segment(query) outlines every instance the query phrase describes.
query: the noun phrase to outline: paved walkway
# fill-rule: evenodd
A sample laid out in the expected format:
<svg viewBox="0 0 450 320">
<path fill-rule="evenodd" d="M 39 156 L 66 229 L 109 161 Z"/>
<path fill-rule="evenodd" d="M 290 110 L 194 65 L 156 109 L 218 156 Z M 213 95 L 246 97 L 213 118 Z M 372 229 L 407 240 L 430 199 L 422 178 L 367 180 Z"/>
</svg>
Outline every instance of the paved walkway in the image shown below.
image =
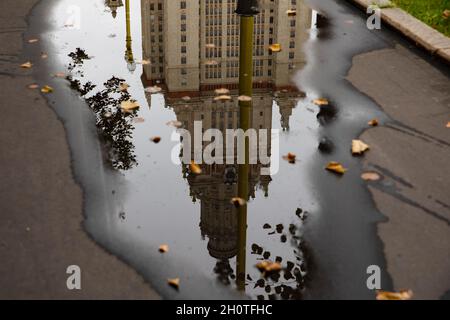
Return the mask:
<svg viewBox="0 0 450 320">
<path fill-rule="evenodd" d="M 82 229 L 82 192 L 72 177 L 70 153 L 62 123 L 37 90 L 31 90 L 25 87 L 33 82 L 32 71 L 17 67 L 24 62 L 21 57 L 23 41 L 23 32 L 27 29 L 26 16 L 38 0 L 15 1 L 11 0 L 1 0 L 0 5 L 0 97 L 2 112 L 0 119 L 0 180 L 0 258 L 0 299 L 155 299 L 159 297 L 136 272 L 95 244 Z M 68 291 L 66 285 L 66 267 L 76 262 L 82 268 L 82 291 Z"/>
</svg>

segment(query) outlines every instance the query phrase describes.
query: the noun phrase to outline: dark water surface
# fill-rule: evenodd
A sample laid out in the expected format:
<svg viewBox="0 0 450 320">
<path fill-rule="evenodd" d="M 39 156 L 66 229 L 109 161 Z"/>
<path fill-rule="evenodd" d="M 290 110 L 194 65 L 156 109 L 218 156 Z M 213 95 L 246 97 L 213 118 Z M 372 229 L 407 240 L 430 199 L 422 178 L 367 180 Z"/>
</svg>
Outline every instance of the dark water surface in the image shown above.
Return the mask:
<svg viewBox="0 0 450 320">
<path fill-rule="evenodd" d="M 181 121 L 186 129 L 191 129 L 194 120 L 203 120 L 205 127 L 236 128 L 238 118 L 236 78 L 231 77 L 238 57 L 224 49 L 221 57 L 205 57 L 208 38 L 202 37 L 208 28 L 187 12 L 187 54 L 180 52 L 179 24 L 182 18 L 174 14 L 173 21 L 164 24 L 167 14 L 146 12 L 152 1 L 131 1 L 130 27 L 134 62 L 127 60 L 125 6 L 118 8 L 116 18 L 102 0 L 78 1 L 74 9 L 71 1 L 41 1 L 30 17 L 31 28 L 27 36 L 41 38 L 39 46 L 27 45 L 27 54 L 37 61 L 37 81 L 53 86 L 56 91 L 47 97 L 66 128 L 73 159 L 73 169 L 85 195 L 85 230 L 101 246 L 133 267 L 166 298 L 225 298 L 246 297 L 229 288 L 236 288 L 236 256 L 239 245 L 236 210 L 229 200 L 238 193 L 234 166 L 202 165 L 202 174 L 195 176 L 185 166 L 173 164 L 172 153 L 178 156 L 175 128 L 167 125 L 168 121 Z M 283 0 L 264 6 L 266 23 L 260 22 L 261 56 L 257 57 L 263 64 L 255 80 L 253 121 L 257 128 L 279 129 L 279 151 L 272 145 L 272 167 L 278 158 L 279 170 L 270 176 L 262 176 L 257 165 L 252 168 L 246 232 L 246 296 L 253 298 L 363 298 L 371 299 L 375 294 L 366 287 L 368 265 L 385 266 L 381 243 L 376 234 L 376 224 L 384 218 L 375 208 L 364 183 L 360 178 L 360 158 L 351 157 L 350 144 L 363 130 L 370 119 L 378 118 L 381 123 L 389 120 L 373 102 L 353 88 L 345 79 L 353 55 L 399 43 L 393 35 L 368 31 L 360 11 L 336 1 L 297 1 L 297 17 L 291 18 L 284 13 L 289 6 Z M 84 98 L 95 97 L 86 103 L 76 90 L 71 89 L 68 80 L 50 76 L 58 72 L 68 73 L 69 64 L 73 62 L 69 55 L 80 47 L 90 57 L 71 71 L 72 80 L 97 85 Z M 264 259 L 280 261 L 285 270 L 264 280 L 255 265 Z M 120 101 L 134 98 L 141 107 L 136 113 L 128 115 L 112 112 Z M 329 161 L 339 161 L 350 170 L 340 178 L 323 169 Z M 102 84 L 114 77 L 121 79 L 130 86 L 125 94 L 112 85 L 108 94 Z M 230 87 L 232 100 L 227 102 L 214 101 L 214 88 Z M 268 55 L 269 38 L 284 45 L 280 54 Z M 72 28 L 69 19 L 78 9 L 80 13 L 80 29 Z M 181 278 L 179 292 L 167 286 L 167 278 Z M 322 96 L 330 100 L 328 108 L 320 108 L 311 101 Z M 152 21 L 158 21 L 160 15 L 163 22 L 161 31 L 149 32 Z M 297 163 L 291 164 L 281 158 L 289 152 L 297 154 Z M 391 289 L 390 277 L 384 271 L 382 277 L 383 289 Z M 326 153 L 318 150 L 319 141 L 331 142 Z M 144 89 L 155 84 L 163 90 L 154 95 Z M 213 60 L 222 64 L 222 75 L 218 74 L 218 67 L 205 66 Z M 161 255 L 157 249 L 163 243 L 169 245 L 169 252 Z M 158 145 L 149 140 L 158 135 L 162 140 Z M 227 33 L 226 15 L 222 22 L 222 32 Z M 144 59 L 154 59 L 150 65 L 138 64 Z M 318 10 L 328 18 L 318 17 L 311 8 Z M 181 56 L 187 56 L 187 66 L 180 63 Z M 45 51 L 49 57 L 41 61 L 41 51 Z M 272 14 L 277 23 L 267 24 Z M 226 46 L 227 37 L 223 33 L 222 46 Z M 238 38 L 230 31 L 230 42 Z"/>
</svg>

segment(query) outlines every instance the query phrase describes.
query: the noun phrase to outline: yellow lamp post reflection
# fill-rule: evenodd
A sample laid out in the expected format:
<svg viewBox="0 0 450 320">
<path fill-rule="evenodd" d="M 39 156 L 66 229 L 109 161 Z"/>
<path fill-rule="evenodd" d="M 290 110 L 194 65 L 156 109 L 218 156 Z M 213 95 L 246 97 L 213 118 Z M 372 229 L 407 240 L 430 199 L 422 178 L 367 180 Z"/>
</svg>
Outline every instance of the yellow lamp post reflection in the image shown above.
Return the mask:
<svg viewBox="0 0 450 320">
<path fill-rule="evenodd" d="M 130 72 L 132 72 L 136 70 L 136 63 L 134 59 L 132 48 L 131 26 L 130 9 L 130 0 L 126 0 L 125 4 L 126 8 L 126 46 L 125 59 L 127 63 L 127 67 Z"/>
</svg>

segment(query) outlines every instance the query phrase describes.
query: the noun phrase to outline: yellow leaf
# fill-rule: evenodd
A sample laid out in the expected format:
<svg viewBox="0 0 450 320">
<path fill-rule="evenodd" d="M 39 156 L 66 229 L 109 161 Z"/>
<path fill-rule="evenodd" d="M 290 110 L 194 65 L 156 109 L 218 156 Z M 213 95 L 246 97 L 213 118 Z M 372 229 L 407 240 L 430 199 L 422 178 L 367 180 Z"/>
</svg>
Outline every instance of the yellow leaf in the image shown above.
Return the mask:
<svg viewBox="0 0 450 320">
<path fill-rule="evenodd" d="M 280 271 L 282 269 L 281 264 L 277 262 L 267 261 L 262 261 L 256 265 L 256 268 L 261 272 L 268 272 L 266 273 L 276 272 Z"/>
<path fill-rule="evenodd" d="M 362 154 L 369 149 L 369 146 L 360 140 L 352 140 L 352 154 L 356 155 L 360 155 Z"/>
<path fill-rule="evenodd" d="M 120 84 L 119 87 L 119 91 L 123 92 L 128 90 L 129 86 L 130 87 L 127 83 L 124 82 Z"/>
<path fill-rule="evenodd" d="M 368 124 L 368 125 L 373 126 L 378 126 L 379 123 L 377 119 L 373 119 L 369 121 Z"/>
<path fill-rule="evenodd" d="M 158 251 L 159 249 L 159 252 L 163 253 L 167 253 L 169 250 L 169 246 L 166 244 L 162 244 L 161 246 L 160 244 Z"/>
<path fill-rule="evenodd" d="M 217 95 L 225 95 L 229 94 L 230 90 L 226 88 L 219 88 L 221 89 L 216 89 L 215 92 Z"/>
<path fill-rule="evenodd" d="M 238 197 L 235 197 L 231 199 L 231 203 L 237 208 L 245 205 L 246 203 L 247 202 L 243 199 Z"/>
<path fill-rule="evenodd" d="M 368 181 L 376 181 L 380 179 L 380 175 L 378 173 L 374 172 L 366 172 L 361 175 L 361 177 L 362 179 Z"/>
<path fill-rule="evenodd" d="M 242 95 L 238 97 L 238 100 L 242 102 L 248 102 L 252 101 L 252 98 L 249 96 Z"/>
<path fill-rule="evenodd" d="M 323 98 L 319 98 L 314 100 L 313 99 L 313 103 L 319 106 L 328 105 L 329 103 L 329 101 L 327 99 Z"/>
<path fill-rule="evenodd" d="M 219 96 L 214 98 L 215 101 L 227 101 L 232 99 L 231 96 L 227 95 L 221 95 Z"/>
<path fill-rule="evenodd" d="M 53 88 L 47 85 L 45 85 L 45 86 L 41 88 L 41 92 L 44 93 L 51 93 L 55 90 Z"/>
<path fill-rule="evenodd" d="M 410 290 L 402 290 L 399 292 L 392 292 L 384 291 L 378 290 L 380 291 L 377 291 L 376 299 L 379 300 L 408 300 L 412 298 L 413 294 L 414 293 Z"/>
<path fill-rule="evenodd" d="M 157 136 L 153 137 L 149 139 L 156 144 L 157 144 L 161 141 L 161 137 Z"/>
<path fill-rule="evenodd" d="M 183 123 L 182 125 L 182 122 L 174 120 L 167 122 L 166 125 L 176 127 L 174 128 L 178 128 L 182 127 Z"/>
<path fill-rule="evenodd" d="M 34 65 L 32 63 L 28 61 L 29 62 L 24 63 L 21 65 L 20 66 L 20 67 L 25 68 L 30 68 Z"/>
<path fill-rule="evenodd" d="M 288 10 L 286 12 L 288 16 L 296 16 L 296 10 L 292 9 Z"/>
<path fill-rule="evenodd" d="M 133 112 L 131 111 L 140 107 L 138 103 L 136 101 L 129 100 L 121 102 L 121 108 L 123 112 L 128 113 L 130 113 Z"/>
<path fill-rule="evenodd" d="M 176 289 L 178 289 L 180 284 L 180 279 L 178 278 L 174 278 L 172 279 L 167 279 L 168 284 L 172 287 Z"/>
<path fill-rule="evenodd" d="M 329 162 L 326 168 L 326 170 L 328 170 L 335 173 L 340 174 L 344 174 L 347 170 L 347 169 L 343 167 L 340 163 L 332 161 L 333 162 Z"/>
<path fill-rule="evenodd" d="M 190 167 L 190 171 L 195 174 L 197 174 L 197 175 L 202 173 L 202 171 L 199 165 L 198 165 L 193 161 L 191 161 Z"/>
<path fill-rule="evenodd" d="M 280 52 L 281 50 L 281 44 L 273 44 L 269 46 L 269 50 L 273 52 Z"/>
</svg>

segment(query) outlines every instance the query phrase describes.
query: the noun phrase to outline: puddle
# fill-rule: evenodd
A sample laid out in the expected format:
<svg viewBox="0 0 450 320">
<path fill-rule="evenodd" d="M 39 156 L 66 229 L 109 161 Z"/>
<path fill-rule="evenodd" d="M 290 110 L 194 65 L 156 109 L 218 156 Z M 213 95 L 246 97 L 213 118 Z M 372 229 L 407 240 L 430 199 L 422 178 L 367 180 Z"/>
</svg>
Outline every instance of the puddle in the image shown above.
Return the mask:
<svg viewBox="0 0 450 320">
<path fill-rule="evenodd" d="M 188 165 L 175 165 L 172 160 L 180 155 L 179 138 L 174 127 L 166 124 L 175 121 L 192 133 L 195 120 L 202 121 L 204 128 L 236 128 L 238 123 L 238 29 L 236 17 L 231 13 L 236 1 L 220 2 L 216 5 L 201 1 L 181 10 L 177 1 L 164 2 L 168 7 L 158 7 L 158 1 L 130 1 L 130 25 L 127 33 L 125 6 L 111 9 L 101 0 L 79 2 L 74 7 L 71 1 L 43 1 L 34 11 L 29 20 L 42 39 L 40 43 L 49 57 L 37 64 L 37 79 L 56 88 L 49 100 L 65 126 L 72 153 L 75 176 L 85 192 L 85 230 L 100 245 L 129 264 L 166 298 L 213 298 L 290 299 L 313 298 L 373 298 L 373 294 L 366 286 L 366 269 L 370 264 L 384 265 L 381 246 L 376 235 L 375 224 L 383 218 L 374 207 L 360 175 L 360 159 L 351 158 L 350 143 L 364 128 L 364 123 L 373 118 L 386 119 L 374 103 L 353 89 L 344 79 L 354 54 L 370 49 L 366 42 L 354 43 L 347 33 L 364 38 L 369 31 L 357 29 L 365 21 L 351 8 L 310 0 L 311 7 L 317 4 L 332 13 L 321 17 L 301 0 L 296 5 L 297 15 L 287 17 L 288 4 L 268 1 L 256 21 L 254 94 L 252 119 L 255 129 L 279 129 L 279 151 L 271 144 L 272 167 L 276 156 L 280 167 L 276 174 L 261 175 L 261 165 L 251 165 L 246 223 L 239 220 L 236 207 L 229 200 L 237 195 L 237 165 L 201 165 L 201 174 L 190 173 Z M 263 276 L 255 266 L 263 260 L 279 261 L 284 270 Z M 340 178 L 323 169 L 329 161 L 341 161 L 351 170 Z M 225 87 L 230 90 L 231 100 L 217 102 L 215 90 Z M 120 109 L 121 102 L 135 100 L 140 108 L 124 114 Z M 330 108 L 320 108 L 311 101 L 322 96 L 330 100 Z M 166 279 L 178 277 L 181 281 L 178 292 L 168 286 Z M 267 48 L 270 43 L 282 43 L 282 52 L 270 54 Z M 240 265 L 245 267 L 245 279 L 238 277 L 236 267 L 238 256 Z M 291 152 L 297 156 L 294 165 L 281 158 Z M 69 74 L 71 81 L 49 76 L 58 72 Z M 78 49 L 83 49 L 90 59 L 79 59 L 80 53 L 68 57 Z M 157 251 L 160 244 L 167 244 L 170 250 L 163 255 Z M 39 50 L 28 45 L 28 54 L 39 57 Z M 389 277 L 383 272 L 383 288 L 390 288 Z M 46 26 L 37 22 L 43 15 L 48 17 Z M 147 88 L 156 86 L 162 91 L 151 94 Z M 151 137 L 160 137 L 160 143 L 151 142 Z M 381 39 L 374 46 L 386 45 Z M 315 28 L 318 21 L 324 28 Z M 356 23 L 345 24 L 350 19 Z"/>
</svg>

